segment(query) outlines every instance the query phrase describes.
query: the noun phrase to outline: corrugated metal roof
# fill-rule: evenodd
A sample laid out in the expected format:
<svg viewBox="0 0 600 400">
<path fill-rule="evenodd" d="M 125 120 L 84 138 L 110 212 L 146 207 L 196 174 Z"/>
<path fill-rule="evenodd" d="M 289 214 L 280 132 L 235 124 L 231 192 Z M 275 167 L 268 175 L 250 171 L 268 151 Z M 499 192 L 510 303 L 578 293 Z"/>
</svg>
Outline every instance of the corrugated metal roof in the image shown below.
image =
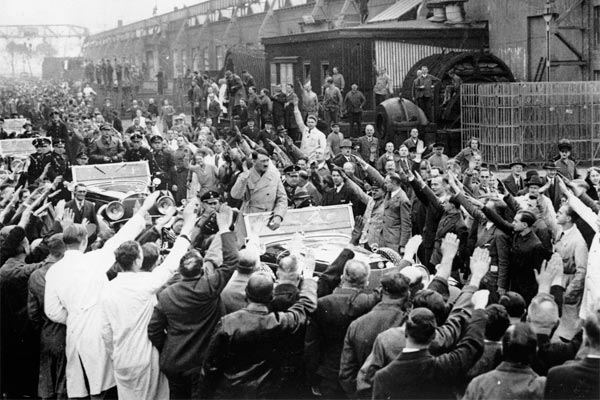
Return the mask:
<svg viewBox="0 0 600 400">
<path fill-rule="evenodd" d="M 398 0 L 398 1 L 368 21 L 369 23 L 396 20 L 409 11 L 420 4 L 423 0 Z"/>
</svg>

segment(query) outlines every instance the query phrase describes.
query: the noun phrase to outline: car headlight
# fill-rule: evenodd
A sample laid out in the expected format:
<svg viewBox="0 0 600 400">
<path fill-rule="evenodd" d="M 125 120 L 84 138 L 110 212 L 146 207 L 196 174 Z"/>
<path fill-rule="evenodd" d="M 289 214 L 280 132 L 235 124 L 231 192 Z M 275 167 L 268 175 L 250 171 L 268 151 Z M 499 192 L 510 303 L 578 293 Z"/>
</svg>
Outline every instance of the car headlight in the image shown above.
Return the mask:
<svg viewBox="0 0 600 400">
<path fill-rule="evenodd" d="M 121 203 L 117 201 L 113 201 L 108 204 L 105 211 L 106 215 L 110 220 L 115 221 L 120 219 L 124 217 L 125 212 L 125 208 L 124 207 Z"/>
<path fill-rule="evenodd" d="M 171 208 L 175 207 L 175 202 L 173 198 L 169 196 L 162 196 L 156 201 L 156 205 L 157 211 L 161 214 L 165 215 L 168 211 Z"/>
</svg>

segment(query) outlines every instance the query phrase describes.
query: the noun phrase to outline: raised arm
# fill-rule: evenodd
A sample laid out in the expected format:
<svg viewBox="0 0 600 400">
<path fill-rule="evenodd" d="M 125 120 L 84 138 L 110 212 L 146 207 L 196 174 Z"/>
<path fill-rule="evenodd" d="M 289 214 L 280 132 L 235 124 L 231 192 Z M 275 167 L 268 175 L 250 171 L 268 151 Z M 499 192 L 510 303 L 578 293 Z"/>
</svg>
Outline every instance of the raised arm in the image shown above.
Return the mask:
<svg viewBox="0 0 600 400">
<path fill-rule="evenodd" d="M 306 129 L 306 125 L 305 125 L 300 111 L 298 105 L 299 102 L 297 96 L 294 96 L 292 100 L 294 108 L 294 115 L 297 126 L 298 124 L 298 128 L 302 133 Z"/>
<path fill-rule="evenodd" d="M 486 206 L 482 210 L 488 220 L 496 225 L 501 230 L 508 235 L 512 235 L 513 231 L 512 224 L 502 218 L 497 212 L 490 208 Z"/>
</svg>

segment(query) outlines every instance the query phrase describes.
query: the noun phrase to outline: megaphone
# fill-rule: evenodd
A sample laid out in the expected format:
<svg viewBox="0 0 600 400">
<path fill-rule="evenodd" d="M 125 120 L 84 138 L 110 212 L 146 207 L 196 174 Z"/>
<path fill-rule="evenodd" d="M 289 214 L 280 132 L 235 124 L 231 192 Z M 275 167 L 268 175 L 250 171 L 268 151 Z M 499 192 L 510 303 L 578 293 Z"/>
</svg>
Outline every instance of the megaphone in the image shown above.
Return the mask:
<svg viewBox="0 0 600 400">
<path fill-rule="evenodd" d="M 156 207 L 158 212 L 163 215 L 167 214 L 168 210 L 173 207 L 175 207 L 175 202 L 173 198 L 169 196 L 166 195 L 161 197 L 156 201 Z"/>
<path fill-rule="evenodd" d="M 113 201 L 108 204 L 105 211 L 106 215 L 110 220 L 115 221 L 120 219 L 124 216 L 125 212 L 125 208 L 124 207 L 121 203 L 117 201 Z"/>
</svg>

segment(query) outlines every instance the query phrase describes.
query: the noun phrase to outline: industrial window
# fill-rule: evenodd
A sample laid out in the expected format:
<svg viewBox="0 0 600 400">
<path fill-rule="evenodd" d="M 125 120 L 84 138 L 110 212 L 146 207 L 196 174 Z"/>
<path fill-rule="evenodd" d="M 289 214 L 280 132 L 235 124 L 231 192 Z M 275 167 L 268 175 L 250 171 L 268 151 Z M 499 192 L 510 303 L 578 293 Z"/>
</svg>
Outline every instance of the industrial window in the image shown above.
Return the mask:
<svg viewBox="0 0 600 400">
<path fill-rule="evenodd" d="M 329 62 L 321 62 L 321 87 L 320 89 L 322 95 L 325 82 L 325 79 L 331 75 L 330 67 Z M 313 88 L 314 92 L 315 88 Z"/>
<path fill-rule="evenodd" d="M 304 63 L 303 64 L 303 83 L 305 83 L 311 80 L 311 64 L 310 62 L 306 62 Z"/>
<path fill-rule="evenodd" d="M 225 46 L 216 46 L 216 58 L 217 64 L 216 66 L 218 70 L 222 69 L 223 67 L 225 52 Z"/>
<path fill-rule="evenodd" d="M 148 74 L 145 78 L 150 78 L 152 81 L 156 74 L 155 69 L 155 61 L 154 52 L 152 51 L 147 51 L 146 54 L 146 62 Z"/>
<path fill-rule="evenodd" d="M 187 69 L 188 68 L 189 68 L 187 57 L 187 52 L 184 48 L 184 50 L 181 50 L 181 67 L 182 65 L 181 73 L 184 77 L 185 76 Z"/>
<path fill-rule="evenodd" d="M 191 57 L 192 55 L 192 71 L 197 71 L 198 69 L 198 59 L 199 61 L 198 54 L 198 48 L 192 48 Z"/>
<path fill-rule="evenodd" d="M 203 52 L 204 62 L 204 71 L 206 71 L 210 70 L 210 63 L 209 50 L 208 48 L 204 48 Z"/>
<path fill-rule="evenodd" d="M 596 49 L 600 49 L 600 6 L 595 6 L 593 10 L 593 24 L 594 34 L 593 38 L 594 42 L 594 48 Z"/>
<path fill-rule="evenodd" d="M 600 81 L 600 70 L 594 70 L 593 73 L 593 77 L 595 81 Z"/>
<path fill-rule="evenodd" d="M 181 70 L 181 61 L 179 56 L 180 54 L 178 50 L 174 50 L 172 55 L 173 67 L 174 75 L 177 76 L 178 76 Z"/>
<path fill-rule="evenodd" d="M 288 84 L 294 84 L 293 63 L 288 63 L 283 62 L 279 63 L 271 63 L 271 77 L 270 81 L 271 85 L 271 92 L 273 92 L 275 85 L 280 84 L 284 88 Z"/>
</svg>

